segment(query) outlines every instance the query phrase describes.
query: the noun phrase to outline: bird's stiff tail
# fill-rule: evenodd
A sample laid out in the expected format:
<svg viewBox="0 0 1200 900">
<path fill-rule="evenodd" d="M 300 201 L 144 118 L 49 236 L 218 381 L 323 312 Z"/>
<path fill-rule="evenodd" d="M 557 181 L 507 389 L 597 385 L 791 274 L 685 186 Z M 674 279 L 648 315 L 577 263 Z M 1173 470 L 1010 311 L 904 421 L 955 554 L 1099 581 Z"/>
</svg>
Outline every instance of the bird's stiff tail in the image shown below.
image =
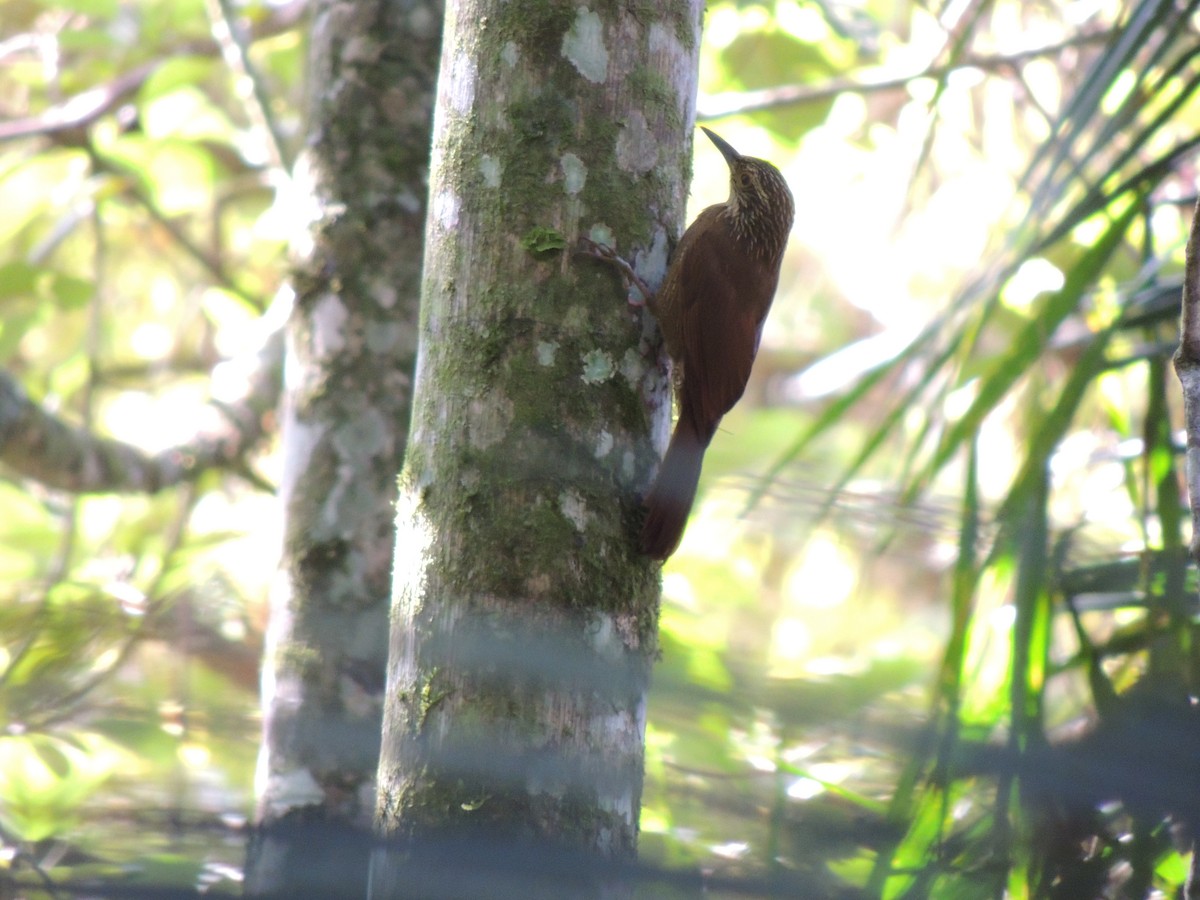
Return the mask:
<svg viewBox="0 0 1200 900">
<path fill-rule="evenodd" d="M 655 559 L 666 560 L 679 545 L 695 496 L 701 471 L 704 453 L 715 429 L 699 429 L 691 416 L 684 409 L 678 421 L 654 483 L 644 502 L 648 511 L 641 534 L 641 548 L 643 553 Z"/>
</svg>

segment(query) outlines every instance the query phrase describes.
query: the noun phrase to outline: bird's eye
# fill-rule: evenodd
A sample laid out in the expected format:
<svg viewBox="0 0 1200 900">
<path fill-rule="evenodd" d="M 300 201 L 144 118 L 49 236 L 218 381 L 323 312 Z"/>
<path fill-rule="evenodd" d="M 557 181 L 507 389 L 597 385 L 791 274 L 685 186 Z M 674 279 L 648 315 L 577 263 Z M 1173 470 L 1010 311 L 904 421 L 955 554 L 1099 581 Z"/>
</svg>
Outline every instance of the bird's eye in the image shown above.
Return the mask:
<svg viewBox="0 0 1200 900">
<path fill-rule="evenodd" d="M 752 179 L 751 175 L 747 172 L 743 172 L 740 176 L 740 184 L 744 187 L 750 186 Z"/>
</svg>

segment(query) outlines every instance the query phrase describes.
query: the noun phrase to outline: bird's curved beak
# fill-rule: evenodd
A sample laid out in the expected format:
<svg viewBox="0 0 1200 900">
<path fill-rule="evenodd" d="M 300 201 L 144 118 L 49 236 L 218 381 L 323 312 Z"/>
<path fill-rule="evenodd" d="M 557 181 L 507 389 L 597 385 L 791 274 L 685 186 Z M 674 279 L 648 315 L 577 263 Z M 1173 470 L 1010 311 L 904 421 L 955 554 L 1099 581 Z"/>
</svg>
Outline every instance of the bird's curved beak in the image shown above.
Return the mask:
<svg viewBox="0 0 1200 900">
<path fill-rule="evenodd" d="M 729 166 L 732 167 L 736 160 L 741 157 L 734 148 L 722 138 L 704 126 L 700 126 L 700 128 L 721 152 Z"/>
</svg>

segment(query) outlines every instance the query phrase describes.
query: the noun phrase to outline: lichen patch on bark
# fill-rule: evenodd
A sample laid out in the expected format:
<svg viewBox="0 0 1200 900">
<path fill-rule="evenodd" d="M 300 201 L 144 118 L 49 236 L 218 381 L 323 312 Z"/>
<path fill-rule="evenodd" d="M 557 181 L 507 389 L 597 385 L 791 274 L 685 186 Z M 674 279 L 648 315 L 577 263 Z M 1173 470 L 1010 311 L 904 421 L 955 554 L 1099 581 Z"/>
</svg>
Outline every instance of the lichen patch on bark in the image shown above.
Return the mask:
<svg viewBox="0 0 1200 900">
<path fill-rule="evenodd" d="M 609 58 L 609 53 L 604 41 L 603 25 L 599 15 L 585 6 L 578 10 L 576 18 L 569 31 L 564 35 L 562 45 L 562 56 L 569 60 L 583 77 L 594 83 L 603 82 L 607 73 Z"/>
</svg>

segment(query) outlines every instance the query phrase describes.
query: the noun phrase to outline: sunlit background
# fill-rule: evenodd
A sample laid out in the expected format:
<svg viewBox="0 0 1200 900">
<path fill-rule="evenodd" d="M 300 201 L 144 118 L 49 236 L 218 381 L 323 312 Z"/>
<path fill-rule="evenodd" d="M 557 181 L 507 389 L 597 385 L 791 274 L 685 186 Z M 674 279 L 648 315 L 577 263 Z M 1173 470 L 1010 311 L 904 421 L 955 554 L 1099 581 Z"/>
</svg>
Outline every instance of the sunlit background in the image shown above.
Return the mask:
<svg viewBox="0 0 1200 900">
<path fill-rule="evenodd" d="M 779 164 L 797 199 L 797 218 L 751 385 L 708 451 L 699 501 L 680 549 L 665 568 L 661 658 L 651 694 L 642 836 L 644 859 L 733 878 L 800 870 L 835 890 L 919 891 L 987 857 L 996 795 L 981 778 L 949 781 L 929 735 L 1004 743 L 1014 732 L 1012 698 L 1033 696 L 1048 735 L 1072 735 L 1094 718 L 1096 674 L 1120 694 L 1153 660 L 1148 624 L 1186 627 L 1192 614 L 1155 615 L 1157 559 L 1185 546 L 1173 439 L 1179 393 L 1167 372 L 1194 178 L 1193 156 L 1177 149 L 1197 133 L 1196 66 L 1172 41 L 1196 40 L 1191 10 L 1112 2 L 710 3 L 701 58 L 699 117 L 741 151 Z M 211 40 L 202 3 L 9 0 L 0 21 L 0 363 L 34 400 L 70 421 L 155 452 L 193 436 L 208 400 L 237 396 L 269 302 L 284 282 L 294 199 L 270 172 L 262 140 Z M 227 885 L 237 882 L 259 729 L 256 667 L 280 533 L 278 505 L 263 487 L 281 477 L 273 444 L 241 475 L 212 476 L 153 496 L 73 496 L 6 474 L 0 482 L 0 863 L 33 846 L 41 865 L 163 883 Z M 258 36 L 251 47 L 285 136 L 299 143 L 305 29 L 267 5 L 243 7 Z M 690 215 L 727 196 L 727 169 L 717 149 L 697 139 Z M 47 130 L 43 125 L 150 62 L 154 70 L 80 129 Z M 1170 892 L 1183 882 L 1186 859 L 1161 838 L 1151 865 L 1153 889 Z M 961 841 L 926 875 L 884 888 L 880 859 L 917 872 L 953 836 Z M 1113 27 L 1136 20 L 1146 35 L 1128 49 Z M 1048 562 L 1025 543 L 1045 528 Z M 1114 841 L 1138 828 L 1110 820 Z"/>
</svg>

